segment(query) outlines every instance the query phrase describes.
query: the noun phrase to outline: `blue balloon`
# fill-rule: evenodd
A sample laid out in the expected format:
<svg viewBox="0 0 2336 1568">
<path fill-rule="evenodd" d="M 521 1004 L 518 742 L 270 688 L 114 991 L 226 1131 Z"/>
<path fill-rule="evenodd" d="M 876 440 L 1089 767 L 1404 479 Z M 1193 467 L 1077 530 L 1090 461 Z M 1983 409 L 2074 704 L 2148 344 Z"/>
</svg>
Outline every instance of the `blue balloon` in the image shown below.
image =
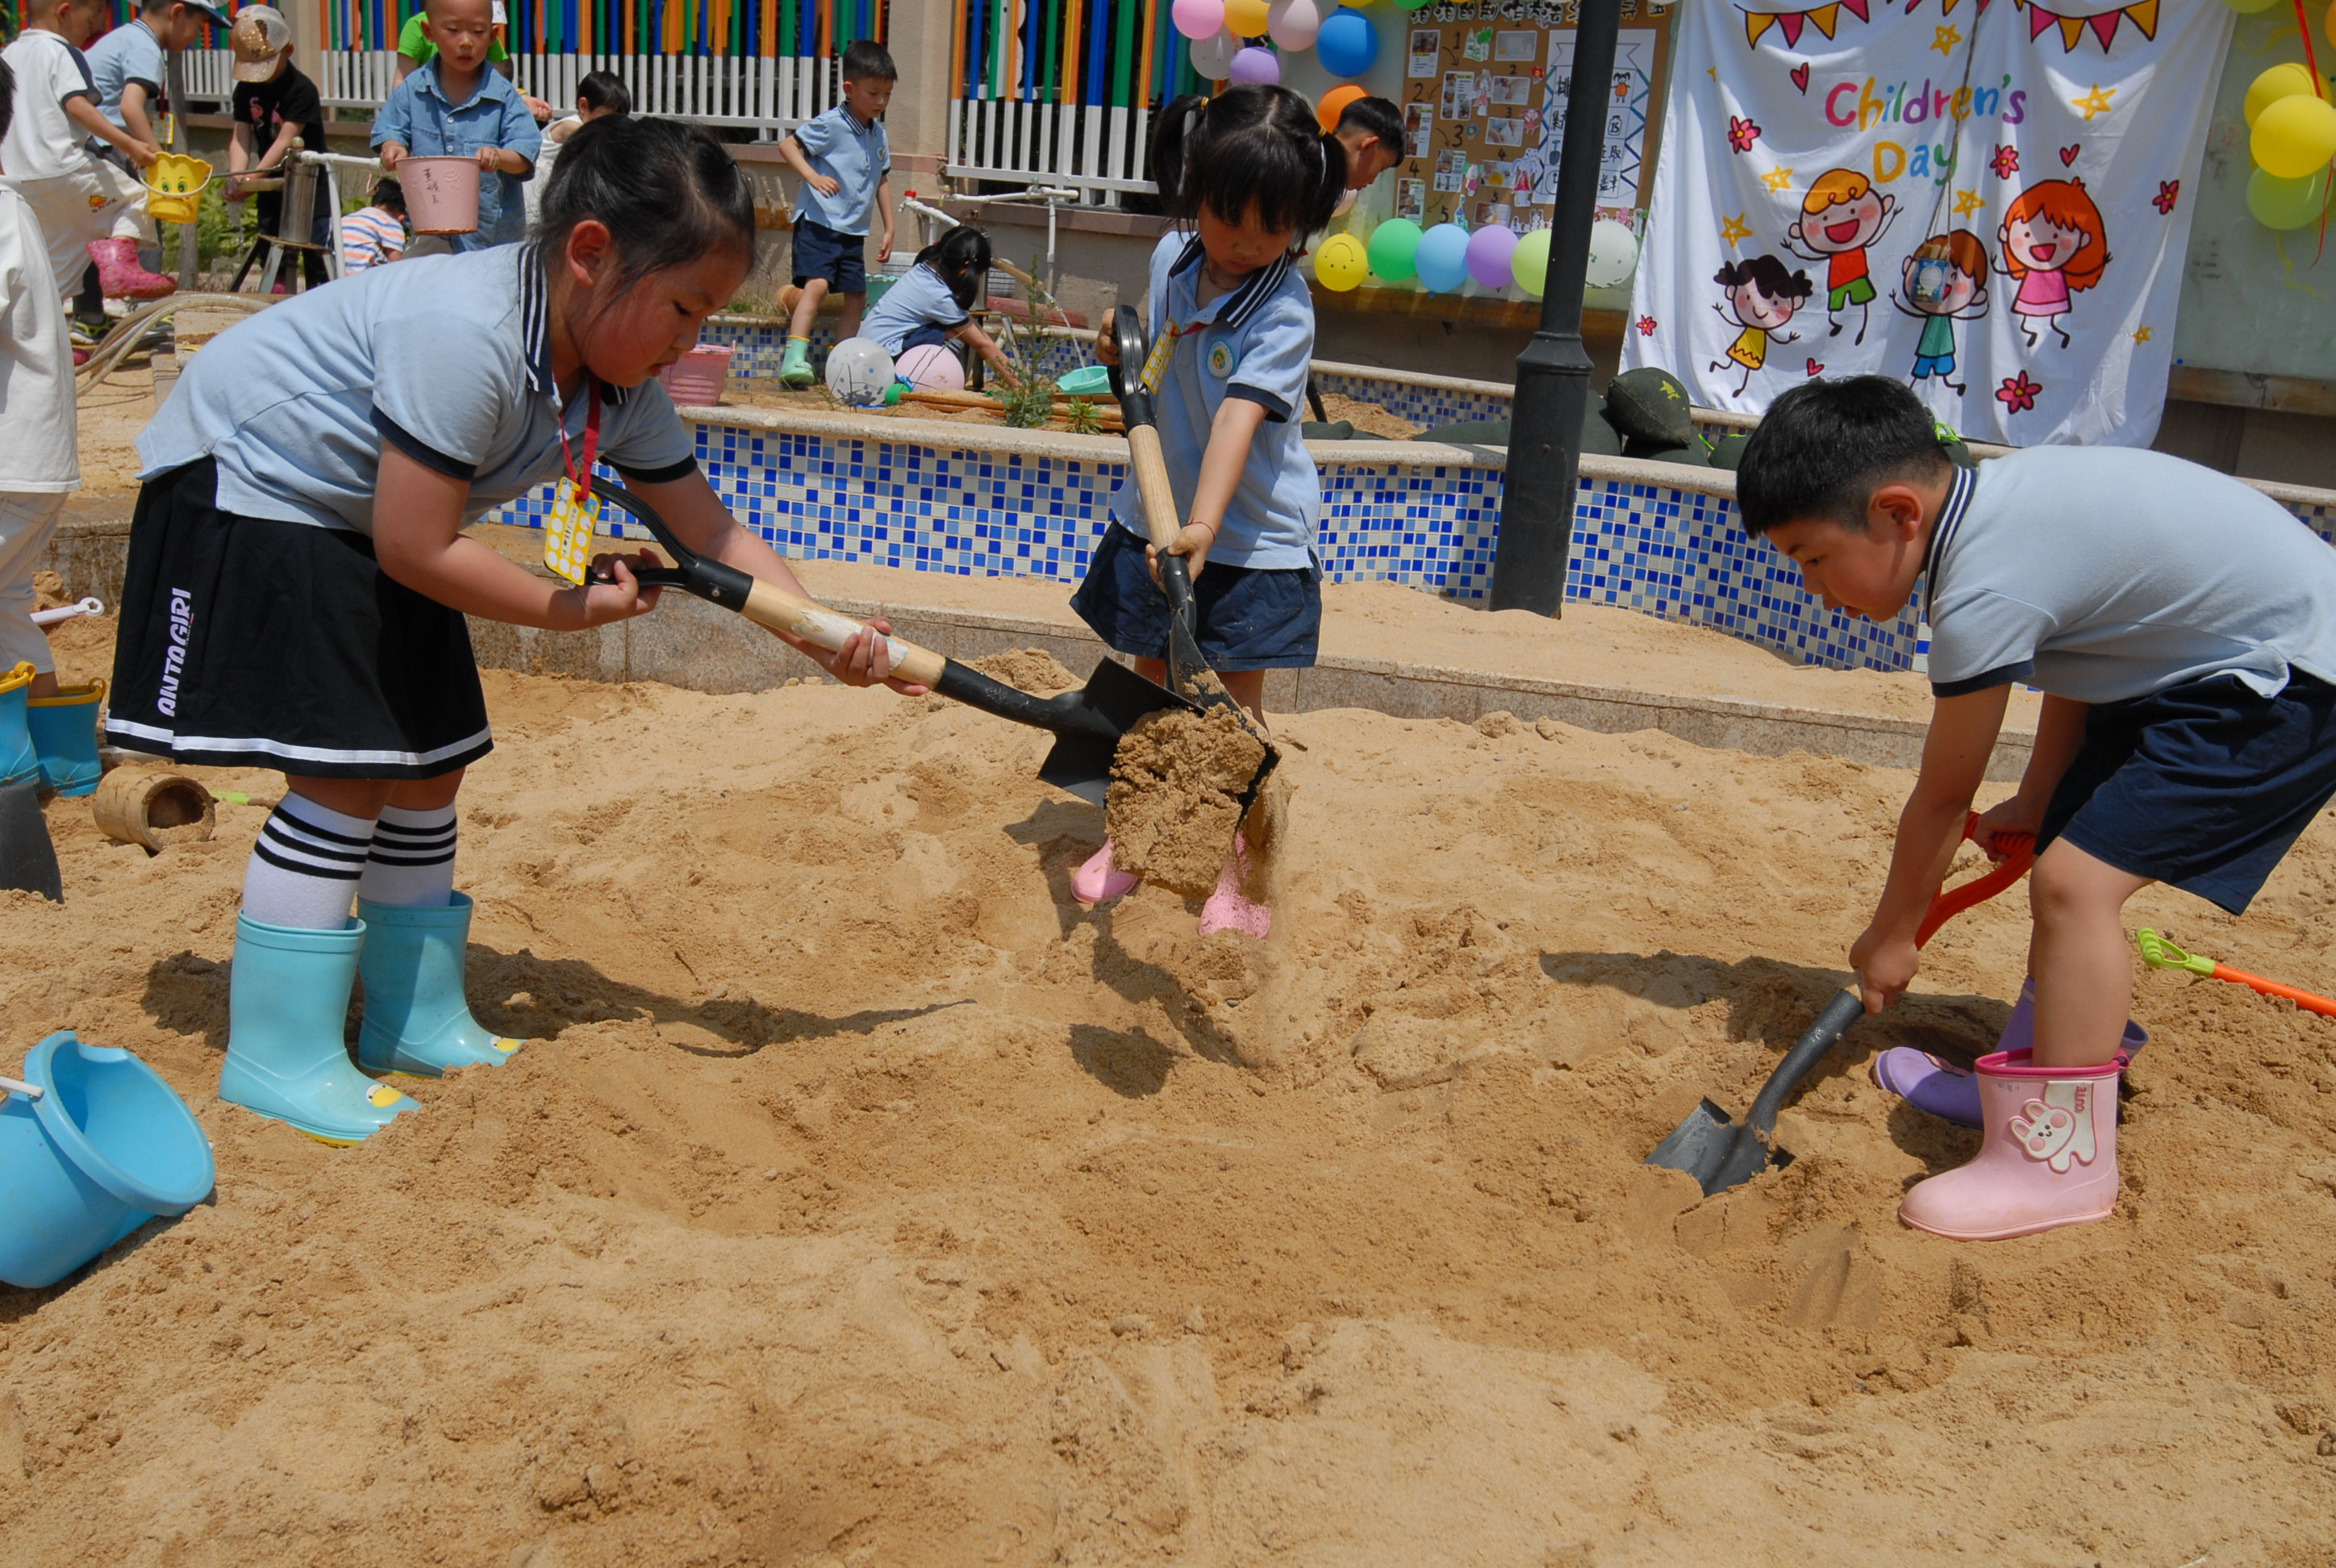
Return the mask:
<svg viewBox="0 0 2336 1568">
<path fill-rule="evenodd" d="M 1342 7 L 1321 24 L 1315 45 L 1322 67 L 1334 77 L 1349 78 L 1361 76 L 1375 62 L 1378 46 L 1377 36 L 1368 17 L 1354 10 Z"/>
<path fill-rule="evenodd" d="M 1416 275 L 1424 288 L 1434 294 L 1458 289 L 1469 276 L 1466 259 L 1470 236 L 1466 230 L 1455 223 L 1443 223 L 1429 229 L 1420 239 L 1416 255 Z"/>
</svg>

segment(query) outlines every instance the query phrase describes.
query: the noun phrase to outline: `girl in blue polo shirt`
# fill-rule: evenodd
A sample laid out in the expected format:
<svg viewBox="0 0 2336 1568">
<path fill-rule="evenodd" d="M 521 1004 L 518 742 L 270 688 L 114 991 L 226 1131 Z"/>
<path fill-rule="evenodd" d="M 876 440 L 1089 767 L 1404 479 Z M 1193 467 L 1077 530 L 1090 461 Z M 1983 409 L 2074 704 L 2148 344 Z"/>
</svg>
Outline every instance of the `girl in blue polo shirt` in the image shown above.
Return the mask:
<svg viewBox="0 0 2336 1568">
<path fill-rule="evenodd" d="M 1013 367 L 998 344 L 972 320 L 968 311 L 979 295 L 992 261 L 991 244 L 983 230 L 963 223 L 919 252 L 911 269 L 894 283 L 868 312 L 857 336 L 876 341 L 895 360 L 910 348 L 962 340 L 980 354 L 1007 386 L 1017 384 Z"/>
<path fill-rule="evenodd" d="M 1320 570 L 1313 548 L 1320 503 L 1319 475 L 1303 443 L 1300 413 L 1314 342 L 1313 304 L 1295 260 L 1305 239 L 1329 221 L 1346 187 L 1346 153 L 1294 92 L 1252 84 L 1169 107 L 1153 147 L 1153 173 L 1165 209 L 1179 221 L 1157 246 L 1150 265 L 1149 333 L 1153 350 L 1144 377 L 1154 394 L 1158 429 L 1174 492 L 1188 500 L 1187 523 L 1170 550 L 1190 558 L 1201 650 L 1235 699 L 1258 713 L 1266 669 L 1311 667 L 1316 658 L 1321 611 Z M 1114 497 L 1111 518 L 1072 606 L 1113 649 L 1135 657 L 1138 671 L 1164 683 L 1169 610 L 1153 568 L 1133 471 Z M 1202 914 L 1202 933 L 1236 928 L 1264 935 L 1266 911 L 1240 898 L 1231 867 Z M 1088 905 L 1125 894 L 1139 879 L 1114 869 L 1109 841 L 1073 876 L 1074 895 Z M 1115 362 L 1115 345 L 1108 327 L 1097 339 L 1100 357 Z"/>
<path fill-rule="evenodd" d="M 583 127 L 564 150 L 535 243 L 404 262 L 291 300 L 235 326 L 202 350 L 139 443 L 143 483 L 131 540 L 108 733 L 115 744 L 200 765 L 282 767 L 287 789 L 254 845 L 238 927 L 221 1096 L 328 1142 L 357 1142 L 416 1105 L 349 1064 L 342 1024 L 357 972 L 367 995 L 358 1060 L 365 1071 L 436 1077 L 453 1067 L 504 1061 L 520 1042 L 495 1037 L 472 1020 L 461 984 L 472 902 L 453 890 L 458 786 L 492 744 L 464 615 L 556 630 L 589 628 L 647 612 L 657 601 L 619 559 L 609 584 L 573 588 L 533 574 L 461 531 L 493 507 L 604 457 L 696 548 L 793 591 L 798 584 L 780 557 L 731 518 L 696 466 L 693 442 L 653 373 L 688 350 L 704 318 L 735 295 L 754 254 L 753 189 L 710 132 L 673 121 L 611 119 Z M 882 639 L 860 637 L 825 665 L 851 685 L 888 676 Z"/>
</svg>

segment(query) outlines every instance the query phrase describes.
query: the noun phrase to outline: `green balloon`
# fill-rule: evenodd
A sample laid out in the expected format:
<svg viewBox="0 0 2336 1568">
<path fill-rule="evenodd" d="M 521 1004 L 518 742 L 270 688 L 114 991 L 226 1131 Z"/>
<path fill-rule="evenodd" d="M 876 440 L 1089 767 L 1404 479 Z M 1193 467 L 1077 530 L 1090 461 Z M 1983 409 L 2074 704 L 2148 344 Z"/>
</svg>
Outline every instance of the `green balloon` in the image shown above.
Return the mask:
<svg viewBox="0 0 2336 1568">
<path fill-rule="evenodd" d="M 2259 222 L 2274 230 L 2293 230 L 2316 223 L 2325 207 L 2329 190 L 2329 171 L 2323 169 L 2303 179 L 2282 179 L 2258 167 L 2249 177 L 2246 198 L 2250 212 Z"/>
<path fill-rule="evenodd" d="M 1419 225 L 1410 219 L 1397 219 L 1379 224 L 1371 235 L 1368 248 L 1370 271 L 1377 277 L 1386 282 L 1404 282 L 1416 277 L 1415 258 L 1424 232 Z"/>
<path fill-rule="evenodd" d="M 1545 284 L 1551 239 L 1551 231 L 1544 229 L 1531 232 L 1519 240 L 1512 254 L 1511 264 L 1512 278 L 1519 288 L 1535 297 L 1541 297 Z"/>
<path fill-rule="evenodd" d="M 2282 0 L 2224 0 L 2224 4 L 2233 11 L 2243 14 L 2251 14 L 2262 12 L 2282 3 Z"/>
<path fill-rule="evenodd" d="M 1435 3 L 1435 0 L 1397 0 L 1397 4 L 1406 11 L 1414 12 L 1423 9 L 1429 5 Z"/>
</svg>

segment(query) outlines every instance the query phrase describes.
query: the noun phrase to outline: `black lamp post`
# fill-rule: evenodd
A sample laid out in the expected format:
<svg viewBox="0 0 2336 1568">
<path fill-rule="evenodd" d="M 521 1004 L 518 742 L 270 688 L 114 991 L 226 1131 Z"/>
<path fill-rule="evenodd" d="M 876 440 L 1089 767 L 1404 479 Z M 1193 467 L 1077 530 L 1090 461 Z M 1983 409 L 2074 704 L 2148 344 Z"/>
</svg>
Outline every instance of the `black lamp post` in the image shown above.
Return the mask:
<svg viewBox="0 0 2336 1568">
<path fill-rule="evenodd" d="M 1539 329 L 1520 356 L 1490 604 L 1493 609 L 1524 609 L 1554 618 L 1562 613 L 1576 496 L 1581 438 L 1593 368 L 1582 337 L 1582 301 L 1607 120 L 1612 109 L 1611 84 L 1621 0 L 1580 0 L 1578 25 L 1552 222 L 1551 243 Z"/>
</svg>

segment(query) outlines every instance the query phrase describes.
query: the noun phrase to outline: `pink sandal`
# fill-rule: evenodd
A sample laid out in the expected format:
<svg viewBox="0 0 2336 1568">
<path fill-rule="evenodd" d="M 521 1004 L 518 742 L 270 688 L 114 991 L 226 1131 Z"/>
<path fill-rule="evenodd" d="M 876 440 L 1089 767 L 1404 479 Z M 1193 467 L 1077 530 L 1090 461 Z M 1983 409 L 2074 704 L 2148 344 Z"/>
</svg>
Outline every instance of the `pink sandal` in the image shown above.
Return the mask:
<svg viewBox="0 0 2336 1568">
<path fill-rule="evenodd" d="M 1245 840 L 1237 835 L 1234 853 L 1226 860 L 1216 888 L 1204 905 L 1197 933 L 1203 938 L 1222 930 L 1236 930 L 1260 940 L 1268 939 L 1272 917 L 1270 906 L 1248 899 L 1241 891 L 1241 883 L 1250 866 Z"/>
<path fill-rule="evenodd" d="M 1114 870 L 1113 863 L 1113 845 L 1107 838 L 1101 848 L 1074 872 L 1071 881 L 1071 891 L 1076 901 L 1087 909 L 1120 898 L 1132 891 L 1141 883 L 1142 877 Z"/>
</svg>

